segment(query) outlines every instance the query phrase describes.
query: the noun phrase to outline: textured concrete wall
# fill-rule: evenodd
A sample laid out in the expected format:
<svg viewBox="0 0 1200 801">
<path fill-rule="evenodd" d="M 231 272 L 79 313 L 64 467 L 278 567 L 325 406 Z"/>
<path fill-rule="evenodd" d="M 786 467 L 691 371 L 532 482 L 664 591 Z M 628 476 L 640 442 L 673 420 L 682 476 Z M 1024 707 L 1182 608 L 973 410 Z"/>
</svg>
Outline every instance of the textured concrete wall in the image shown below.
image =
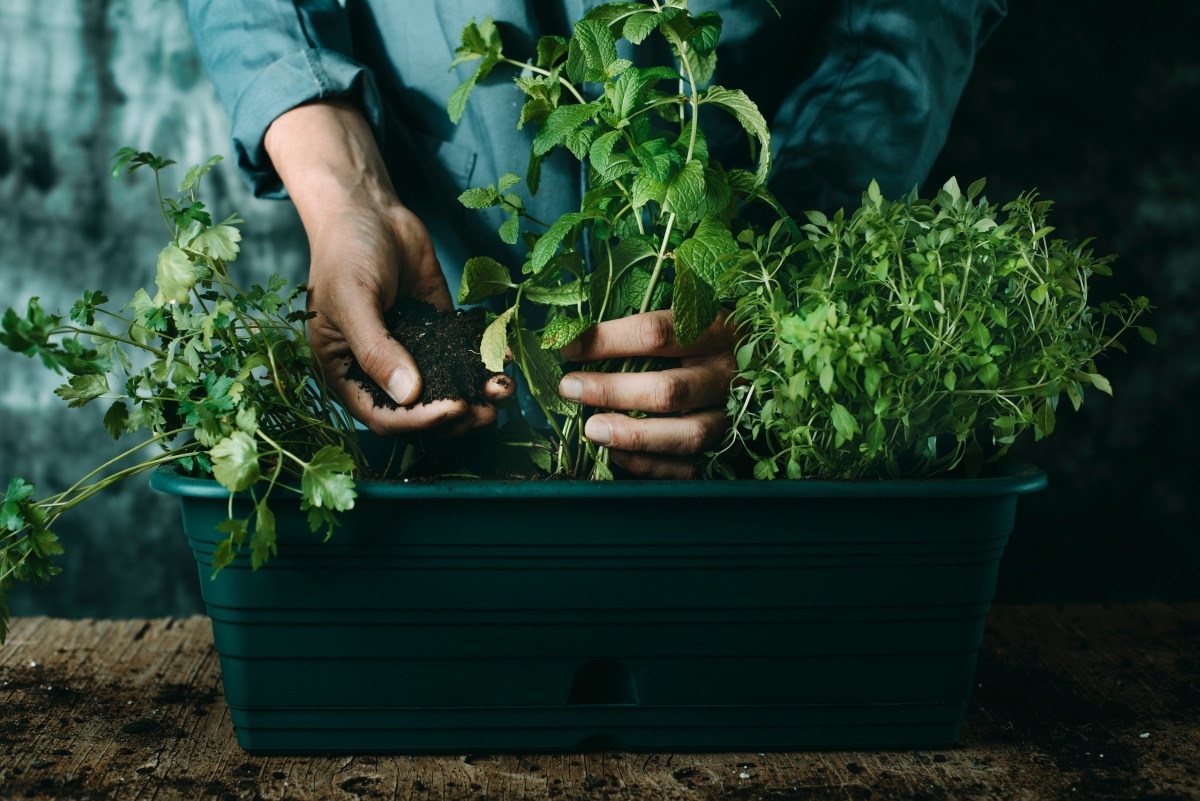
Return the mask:
<svg viewBox="0 0 1200 801">
<path fill-rule="evenodd" d="M 177 182 L 188 165 L 228 151 L 228 121 L 195 54 L 178 0 L 4 0 L 0 7 L 0 306 L 23 309 L 29 297 L 38 296 L 45 308 L 66 311 L 83 290 L 102 288 L 114 299 L 124 300 L 140 287 L 153 287 L 156 254 L 167 240 L 148 171 L 117 181 L 109 176 L 110 156 L 125 145 L 171 157 L 184 166 L 167 177 Z M 183 541 L 176 501 L 155 494 L 140 477 L 62 519 L 57 531 L 67 547 L 64 576 L 36 590 L 20 586 L 12 599 L 12 612 L 110 616 L 181 614 L 200 610 L 195 569 Z M 61 489 L 132 442 L 113 443 L 100 427 L 101 405 L 71 411 L 51 392 L 62 381 L 36 363 L 5 352 L 0 355 L 0 482 L 19 475 L 37 483 L 40 495 Z M 277 270 L 298 279 L 307 271 L 302 232 L 290 204 L 254 200 L 230 165 L 222 165 L 204 187 L 207 203 L 219 217 L 238 210 L 247 220 L 245 249 L 235 266 L 256 281 Z"/>
</svg>

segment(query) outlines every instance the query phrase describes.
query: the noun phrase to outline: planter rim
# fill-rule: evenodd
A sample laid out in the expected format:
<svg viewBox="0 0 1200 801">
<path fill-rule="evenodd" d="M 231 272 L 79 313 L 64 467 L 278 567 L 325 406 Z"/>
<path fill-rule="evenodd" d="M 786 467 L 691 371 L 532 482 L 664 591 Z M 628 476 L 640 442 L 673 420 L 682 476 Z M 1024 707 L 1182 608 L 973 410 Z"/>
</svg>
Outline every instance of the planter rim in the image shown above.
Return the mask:
<svg viewBox="0 0 1200 801">
<path fill-rule="evenodd" d="M 358 497 L 364 499 L 456 498 L 471 499 L 516 498 L 594 498 L 598 499 L 671 497 L 744 499 L 749 498 L 935 498 L 990 497 L 1026 494 L 1043 489 L 1049 483 L 1046 474 L 1037 466 L 1012 458 L 1005 458 L 995 465 L 996 475 L 977 479 L 957 478 L 864 480 L 620 480 L 601 482 L 582 480 L 549 480 L 453 479 L 413 482 L 360 481 L 355 484 Z M 172 464 L 155 468 L 150 477 L 150 487 L 166 493 L 195 498 L 228 498 L 229 492 L 214 480 L 183 476 Z"/>
</svg>

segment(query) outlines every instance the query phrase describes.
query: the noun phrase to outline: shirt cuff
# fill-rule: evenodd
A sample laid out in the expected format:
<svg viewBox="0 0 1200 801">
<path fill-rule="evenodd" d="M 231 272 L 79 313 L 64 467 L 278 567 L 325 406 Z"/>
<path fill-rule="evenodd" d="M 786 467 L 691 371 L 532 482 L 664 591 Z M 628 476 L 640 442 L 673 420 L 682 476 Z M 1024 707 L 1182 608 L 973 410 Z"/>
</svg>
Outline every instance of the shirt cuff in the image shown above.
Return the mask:
<svg viewBox="0 0 1200 801">
<path fill-rule="evenodd" d="M 284 113 L 306 102 L 327 98 L 345 98 L 355 103 L 364 114 L 378 141 L 381 130 L 382 105 L 374 77 L 368 69 L 338 52 L 325 49 L 305 49 L 275 61 L 256 77 L 239 97 L 232 112 L 232 142 L 237 165 L 257 197 L 285 199 L 288 195 L 263 145 L 265 133 L 274 120 Z"/>
</svg>

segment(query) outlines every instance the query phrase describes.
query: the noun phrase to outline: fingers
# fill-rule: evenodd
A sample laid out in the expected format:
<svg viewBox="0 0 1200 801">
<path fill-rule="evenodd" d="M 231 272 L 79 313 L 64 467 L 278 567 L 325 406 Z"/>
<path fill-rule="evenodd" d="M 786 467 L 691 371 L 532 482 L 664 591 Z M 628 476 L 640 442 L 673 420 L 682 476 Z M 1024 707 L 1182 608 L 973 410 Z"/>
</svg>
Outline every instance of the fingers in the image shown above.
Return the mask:
<svg viewBox="0 0 1200 801">
<path fill-rule="evenodd" d="M 559 391 L 563 398 L 598 408 L 642 411 L 650 413 L 666 413 L 719 405 L 723 407 L 733 375 L 726 359 L 704 359 L 675 368 L 639 373 L 609 373 L 578 371 L 566 374 L 560 382 Z"/>
<path fill-rule="evenodd" d="M 672 417 L 634 418 L 624 414 L 606 413 L 593 415 L 586 421 L 584 433 L 593 442 L 616 451 L 675 456 L 693 457 L 713 448 L 722 440 L 730 423 L 723 409 L 709 409 Z"/>
<path fill-rule="evenodd" d="M 652 356 L 673 357 L 712 353 L 719 350 L 732 350 L 733 331 L 726 323 L 727 313 L 723 311 L 715 322 L 706 329 L 695 342 L 683 347 L 676 339 L 673 312 L 668 309 L 602 322 L 586 330 L 574 341 L 562 349 L 562 355 L 569 360 L 586 362 L 635 356 Z"/>
</svg>

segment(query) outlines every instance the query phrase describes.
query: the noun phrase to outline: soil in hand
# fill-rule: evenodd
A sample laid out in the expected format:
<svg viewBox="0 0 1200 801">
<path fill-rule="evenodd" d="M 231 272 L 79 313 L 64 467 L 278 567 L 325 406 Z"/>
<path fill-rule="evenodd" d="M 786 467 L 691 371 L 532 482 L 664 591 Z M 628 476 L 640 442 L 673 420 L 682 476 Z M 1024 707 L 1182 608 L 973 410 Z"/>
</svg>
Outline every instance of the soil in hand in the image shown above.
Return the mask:
<svg viewBox="0 0 1200 801">
<path fill-rule="evenodd" d="M 479 353 L 480 340 L 487 325 L 483 309 L 459 310 L 439 310 L 427 302 L 412 298 L 403 298 L 383 317 L 389 333 L 411 353 L 422 375 L 422 391 L 416 403 L 425 404 L 444 399 L 463 400 L 472 405 L 487 403 L 483 388 L 493 374 L 484 366 Z M 363 371 L 357 360 L 352 357 L 347 374 L 348 378 L 357 382 L 370 394 L 376 407 L 397 408 L 397 403 Z"/>
</svg>

